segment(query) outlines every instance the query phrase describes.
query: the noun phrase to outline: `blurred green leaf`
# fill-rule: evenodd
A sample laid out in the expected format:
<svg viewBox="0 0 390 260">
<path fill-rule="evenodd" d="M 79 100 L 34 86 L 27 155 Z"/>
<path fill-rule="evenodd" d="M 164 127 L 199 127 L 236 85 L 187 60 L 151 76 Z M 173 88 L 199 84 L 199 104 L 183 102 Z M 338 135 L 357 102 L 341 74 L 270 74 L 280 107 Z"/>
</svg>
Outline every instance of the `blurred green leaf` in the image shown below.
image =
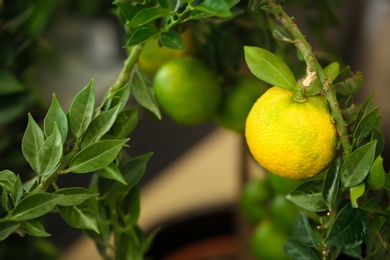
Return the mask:
<svg viewBox="0 0 390 260">
<path fill-rule="evenodd" d="M 58 203 L 63 195 L 58 195 L 47 193 L 41 192 L 43 193 L 37 193 L 31 194 L 22 199 L 15 207 L 11 213 L 10 220 L 22 221 L 25 220 L 34 219 L 44 215 L 52 210 Z"/>
<path fill-rule="evenodd" d="M 339 191 L 340 183 L 340 170 L 342 163 L 342 157 L 337 157 L 332 163 L 328 169 L 328 170 L 325 177 L 322 190 L 322 194 L 325 202 L 330 209 L 333 209 L 335 205 Z"/>
<path fill-rule="evenodd" d="M 378 157 L 383 151 L 385 143 L 385 139 L 383 134 L 379 128 L 375 128 L 372 133 L 372 140 L 376 140 L 377 142 L 376 146 L 375 157 Z"/>
<path fill-rule="evenodd" d="M 44 142 L 42 146 L 39 151 L 38 158 L 39 156 L 39 170 L 38 172 L 40 176 L 44 176 L 49 174 L 53 172 L 59 164 L 62 157 L 63 151 L 62 137 L 59 129 L 55 121 L 53 132 Z"/>
<path fill-rule="evenodd" d="M 127 21 L 131 21 L 137 13 L 139 13 L 143 8 L 142 6 L 130 4 L 122 3 L 118 2 L 120 1 L 116 1 L 112 4 L 114 4 L 119 7 L 119 11 Z"/>
<path fill-rule="evenodd" d="M 360 122 L 358 122 L 353 134 L 353 136 L 355 147 L 359 147 L 368 139 L 372 136 L 372 133 L 376 126 L 377 115 L 378 107 L 377 107 L 363 117 Z"/>
<path fill-rule="evenodd" d="M 129 39 L 126 45 L 126 47 L 128 47 L 143 43 L 149 39 L 159 34 L 160 32 L 160 30 L 155 28 L 140 28 L 133 33 Z"/>
<path fill-rule="evenodd" d="M 224 0 L 205 0 L 198 5 L 193 7 L 193 11 L 194 10 L 200 11 L 208 13 L 213 16 L 222 17 L 228 17 L 232 14 L 228 5 Z"/>
<path fill-rule="evenodd" d="M 348 256 L 352 258 L 361 259 L 362 255 L 362 248 L 360 244 L 359 246 L 347 249 L 342 250 L 342 254 Z"/>
<path fill-rule="evenodd" d="M 122 201 L 120 201 L 120 207 L 122 215 L 122 218 L 124 222 L 128 226 L 132 226 L 136 225 L 139 217 L 140 211 L 140 191 L 139 186 L 135 185 L 128 194 L 124 197 Z"/>
<path fill-rule="evenodd" d="M 12 171 L 8 170 L 2 170 L 4 171 L 0 171 L 0 185 L 8 192 L 6 193 L 10 193 L 13 191 L 14 185 L 17 179 L 17 176 Z"/>
<path fill-rule="evenodd" d="M 311 227 L 308 218 L 306 214 L 302 213 L 300 213 L 297 219 L 294 224 L 293 229 L 294 237 L 298 240 L 303 244 L 309 247 L 314 247 L 321 242 L 317 240 Z"/>
<path fill-rule="evenodd" d="M 341 169 L 341 181 L 344 187 L 348 188 L 359 185 L 365 179 L 368 174 L 372 164 L 374 160 L 375 153 L 376 139 L 360 147 L 353 151 L 345 161 Z"/>
<path fill-rule="evenodd" d="M 25 158 L 35 172 L 40 172 L 40 163 L 39 152 L 44 142 L 44 136 L 42 131 L 38 125 L 33 118 L 31 114 L 28 114 L 28 123 L 22 141 L 22 151 Z"/>
<path fill-rule="evenodd" d="M 366 182 L 369 188 L 373 190 L 377 190 L 383 187 L 383 186 L 385 182 L 385 175 L 386 173 L 383 166 L 383 160 L 382 156 L 378 156 L 371 167 L 368 175 L 366 179 Z"/>
<path fill-rule="evenodd" d="M 119 169 L 115 163 L 112 163 L 107 166 L 95 172 L 98 176 L 103 178 L 115 180 L 125 185 L 127 185 L 127 184 L 122 174 Z"/>
<path fill-rule="evenodd" d="M 333 246 L 342 249 L 346 249 L 353 248 L 361 244 L 364 240 L 367 232 L 365 216 L 364 212 L 359 209 L 354 208 L 348 203 L 339 213 L 330 229 L 329 233 L 325 239 L 325 244 L 329 246 Z"/>
<path fill-rule="evenodd" d="M 25 88 L 13 74 L 9 72 L 4 70 L 0 70 L 0 87 L 1 85 L 0 92 L 0 96 L 5 95 L 17 93 L 19 93 L 25 90 Z"/>
<path fill-rule="evenodd" d="M 31 235 L 29 236 L 42 237 L 48 237 L 52 235 L 48 233 L 47 233 L 44 227 L 41 222 L 40 222 L 36 219 L 31 219 L 22 222 L 23 227 L 27 234 Z"/>
<path fill-rule="evenodd" d="M 361 204 L 359 208 L 368 212 L 377 213 L 383 213 L 383 210 L 378 202 L 376 198 L 372 197 L 364 203 Z"/>
<path fill-rule="evenodd" d="M 349 66 L 340 72 L 340 74 L 334 79 L 333 86 L 333 87 L 336 91 L 337 96 L 341 96 L 345 97 L 350 95 L 354 95 L 360 88 L 362 84 L 364 76 L 364 74 L 360 72 L 352 73 L 352 72 Z"/>
<path fill-rule="evenodd" d="M 356 124 L 358 124 L 363 118 L 365 116 L 370 112 L 373 111 L 374 107 L 373 100 L 373 95 L 370 95 L 369 98 L 366 99 L 360 107 L 357 114 L 356 119 Z"/>
<path fill-rule="evenodd" d="M 46 137 L 50 136 L 53 133 L 55 122 L 58 127 L 61 134 L 62 139 L 62 143 L 64 143 L 66 139 L 68 131 L 68 123 L 66 115 L 57 99 L 55 95 L 53 95 L 52 102 L 50 107 L 44 119 L 44 133 Z"/>
<path fill-rule="evenodd" d="M 245 59 L 247 64 L 250 70 L 255 76 L 264 81 L 272 85 L 278 86 L 290 90 L 295 90 L 296 86 L 296 80 L 292 72 L 280 57 L 264 49 L 256 47 L 246 46 L 244 47 Z"/>
<path fill-rule="evenodd" d="M 61 206 L 73 206 L 78 205 L 82 203 L 91 198 L 98 196 L 99 194 L 89 189 L 88 189 L 81 187 L 72 187 L 68 188 L 63 188 L 56 191 L 52 194 L 63 195 L 59 201 L 58 200 L 58 205 Z"/>
<path fill-rule="evenodd" d="M 286 240 L 284 246 L 284 250 L 287 256 L 288 255 L 291 259 L 310 260 L 320 260 L 320 259 L 314 251 L 309 247 L 303 244 L 298 240 L 294 238 L 289 238 L 291 239 Z"/>
<path fill-rule="evenodd" d="M 159 3 L 162 7 L 170 10 L 173 11 L 179 6 L 177 5 L 181 3 L 180 2 L 179 0 L 158 0 Z"/>
<path fill-rule="evenodd" d="M 116 158 L 123 146 L 129 139 L 120 139 L 116 140 L 103 140 L 92 144 L 83 149 L 74 156 L 70 163 L 70 167 L 72 172 L 77 173 L 83 173 L 92 172 L 100 169 L 110 164 Z"/>
<path fill-rule="evenodd" d="M 350 201 L 353 208 L 358 208 L 359 206 L 357 202 L 357 199 L 361 197 L 364 194 L 365 190 L 365 184 L 363 181 L 362 183 L 356 186 L 350 188 Z"/>
<path fill-rule="evenodd" d="M 0 221 L 0 241 L 1 241 L 5 239 L 14 232 L 20 227 L 20 223 L 17 221 Z"/>
<path fill-rule="evenodd" d="M 132 27 L 138 27 L 146 24 L 154 20 L 167 16 L 171 14 L 171 12 L 169 9 L 156 7 L 151 7 L 153 8 L 145 8 L 143 9 L 139 12 L 131 19 L 127 25 L 127 26 Z"/>
<path fill-rule="evenodd" d="M 160 36 L 160 41 L 162 45 L 167 47 L 169 48 L 181 50 L 186 50 L 186 46 L 185 46 L 183 41 L 179 33 L 172 30 L 165 33 L 162 33 Z"/>
<path fill-rule="evenodd" d="M 161 113 L 158 106 L 155 95 L 153 87 L 144 77 L 142 73 L 138 70 L 136 70 L 133 75 L 132 79 L 131 80 L 131 84 L 133 91 L 134 97 L 140 105 L 152 112 L 158 119 L 161 119 Z"/>
<path fill-rule="evenodd" d="M 35 97 L 30 93 L 28 92 L 24 92 L 17 94 L 0 96 L 0 126 L 8 124 L 15 120 L 20 116 L 24 114 L 26 110 L 33 102 Z"/>
<path fill-rule="evenodd" d="M 287 195 L 287 199 L 288 199 L 300 207 L 301 207 L 310 211 L 320 212 L 328 209 L 326 204 L 322 195 L 322 187 L 323 185 L 322 180 L 310 180 L 299 185 Z"/>
<path fill-rule="evenodd" d="M 117 139 L 124 138 L 128 137 L 133 131 L 137 125 L 139 120 L 139 107 L 135 107 L 135 108 L 130 109 L 120 112 L 112 128 L 112 136 Z"/>
<path fill-rule="evenodd" d="M 74 206 L 70 206 L 66 207 L 60 206 L 58 207 L 60 212 L 61 216 L 68 225 L 80 229 L 88 229 L 93 231 L 99 233 L 97 221 L 97 216 L 98 216 L 96 208 L 93 205 L 88 199 L 81 204 Z"/>
<path fill-rule="evenodd" d="M 116 249 L 115 254 L 115 259 L 123 259 L 140 260 L 144 259 L 144 256 L 141 245 L 139 243 L 139 239 L 135 234 L 134 227 L 128 227 L 127 232 L 125 233 L 123 232 L 119 233 L 119 232 L 114 234 L 115 246 Z"/>
<path fill-rule="evenodd" d="M 94 84 L 94 80 L 92 79 L 87 86 L 80 91 L 75 97 L 72 103 L 68 114 L 69 126 L 72 133 L 77 139 L 81 137 L 87 129 L 90 122 L 93 116 L 94 109 L 95 103 Z"/>
<path fill-rule="evenodd" d="M 286 41 L 292 43 L 294 42 L 292 35 L 290 33 L 279 26 L 277 25 L 273 31 L 272 32 L 273 36 L 277 39 L 282 41 Z"/>
<path fill-rule="evenodd" d="M 82 138 L 81 145 L 82 149 L 90 145 L 99 141 L 103 135 L 109 131 L 113 125 L 118 115 L 121 104 L 119 104 L 113 108 L 109 110 L 103 112 L 98 115 L 91 121 Z"/>
</svg>

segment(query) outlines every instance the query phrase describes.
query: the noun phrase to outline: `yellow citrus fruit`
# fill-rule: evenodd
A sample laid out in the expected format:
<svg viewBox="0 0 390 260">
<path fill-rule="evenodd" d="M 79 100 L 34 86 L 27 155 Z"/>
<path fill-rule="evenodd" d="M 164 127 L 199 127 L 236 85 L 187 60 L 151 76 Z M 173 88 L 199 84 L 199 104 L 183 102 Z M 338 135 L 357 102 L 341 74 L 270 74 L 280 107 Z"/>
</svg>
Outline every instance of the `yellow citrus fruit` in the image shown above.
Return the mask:
<svg viewBox="0 0 390 260">
<path fill-rule="evenodd" d="M 324 96 L 319 95 L 307 98 L 307 102 L 297 102 L 294 100 L 295 92 L 275 86 L 271 88 L 256 101 L 249 114 L 246 123 L 246 128 L 245 133 L 248 146 L 252 154 L 258 163 L 269 171 L 280 176 L 295 179 L 299 179 L 311 177 L 316 175 L 326 168 L 334 158 L 336 152 L 337 138 L 337 131 Z"/>
<path fill-rule="evenodd" d="M 181 34 L 186 50 L 179 50 L 166 47 L 160 45 L 158 38 L 152 38 L 147 41 L 144 46 L 139 56 L 138 63 L 140 70 L 150 76 L 154 76 L 158 69 L 167 61 L 172 58 L 193 55 L 194 51 L 194 46 L 191 29 L 187 29 Z"/>
<path fill-rule="evenodd" d="M 213 117 L 219 105 L 221 94 L 220 78 L 207 66 L 201 61 L 192 57 L 182 57 L 172 59 L 166 62 L 157 72 L 154 79 L 154 87 L 156 97 L 161 107 L 172 119 L 181 124 L 191 125 L 203 123 Z"/>
<path fill-rule="evenodd" d="M 255 257 L 260 260 L 279 260 L 290 259 L 284 252 L 284 242 L 288 239 L 288 235 L 281 229 L 279 227 L 277 223 L 273 221 L 265 219 L 266 220 L 261 221 L 255 229 L 253 234 L 251 238 L 251 242 L 250 246 Z"/>
<path fill-rule="evenodd" d="M 242 76 L 238 78 L 231 88 L 222 96 L 221 104 L 216 117 L 216 121 L 219 125 L 223 127 L 240 133 L 244 133 L 246 119 L 251 108 L 258 98 L 269 88 L 264 82 L 253 76 Z"/>
</svg>

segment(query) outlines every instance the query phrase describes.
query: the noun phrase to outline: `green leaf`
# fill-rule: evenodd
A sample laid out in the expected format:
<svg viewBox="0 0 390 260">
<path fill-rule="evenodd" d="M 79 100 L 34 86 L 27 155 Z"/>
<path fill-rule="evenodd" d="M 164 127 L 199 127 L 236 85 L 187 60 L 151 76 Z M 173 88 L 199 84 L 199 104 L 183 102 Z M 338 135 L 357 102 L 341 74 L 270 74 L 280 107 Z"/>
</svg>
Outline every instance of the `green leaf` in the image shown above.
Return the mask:
<svg viewBox="0 0 390 260">
<path fill-rule="evenodd" d="M 126 45 L 126 47 L 128 47 L 143 43 L 149 39 L 159 34 L 160 32 L 160 30 L 155 28 L 140 28 L 133 33 L 129 39 Z"/>
<path fill-rule="evenodd" d="M 340 183 L 340 170 L 342 163 L 342 157 L 338 157 L 338 158 L 334 160 L 328 169 L 328 170 L 325 177 L 323 185 L 322 192 L 323 197 L 326 204 L 329 208 L 333 209 L 335 205 L 339 191 Z"/>
<path fill-rule="evenodd" d="M 328 209 L 326 204 L 322 195 L 322 187 L 323 185 L 322 180 L 311 180 L 306 182 L 299 185 L 286 196 L 287 200 L 288 199 L 300 207 L 301 207 L 310 211 L 320 212 Z"/>
<path fill-rule="evenodd" d="M 131 80 L 131 84 L 133 91 L 134 97 L 140 105 L 152 112 L 159 119 L 161 119 L 161 113 L 159 109 L 158 104 L 156 100 L 153 86 L 145 79 L 142 73 L 138 70 L 136 70 Z"/>
<path fill-rule="evenodd" d="M 63 144 L 60 130 L 57 126 L 57 123 L 54 123 L 54 130 L 52 134 L 45 140 L 40 150 L 38 155 L 39 159 L 39 170 L 38 172 L 40 176 L 45 176 L 51 173 L 56 169 L 59 164 L 62 157 L 63 151 Z"/>
<path fill-rule="evenodd" d="M 361 244 L 364 240 L 366 236 L 367 230 L 366 225 L 365 216 L 364 212 L 358 209 L 354 208 L 348 203 L 339 213 L 336 218 L 333 224 L 330 228 L 330 232 L 325 239 L 325 244 L 329 246 L 333 246 L 342 249 L 346 249 L 353 248 Z"/>
<path fill-rule="evenodd" d="M 383 160 L 382 156 L 379 155 L 375 160 L 373 164 L 370 169 L 369 173 L 366 179 L 366 182 L 368 186 L 371 190 L 377 190 L 383 187 L 385 182 L 385 177 L 386 173 L 383 166 Z"/>
<path fill-rule="evenodd" d="M 350 67 L 348 67 L 343 70 L 340 73 L 336 78 L 333 83 L 333 88 L 335 89 L 338 96 L 345 97 L 352 95 L 353 95 L 358 92 L 362 84 L 364 76 L 364 74 L 360 72 L 356 72 L 354 75 L 350 69 Z"/>
<path fill-rule="evenodd" d="M 223 17 L 228 17 L 233 14 L 230 11 L 228 4 L 223 0 L 205 0 L 205 1 L 194 7 L 193 10 L 196 10 L 205 12 L 210 14 L 214 16 Z"/>
<path fill-rule="evenodd" d="M 44 215 L 52 210 L 58 203 L 62 196 L 48 193 L 36 193 L 27 196 L 21 200 L 15 207 L 11 213 L 10 219 L 13 220 L 21 221 L 25 220 L 34 219 Z"/>
<path fill-rule="evenodd" d="M 124 223 L 129 226 L 133 226 L 136 225 L 139 217 L 140 211 L 140 191 L 138 186 L 136 184 L 131 190 L 124 198 L 123 200 L 118 203 L 120 203 L 122 216 Z"/>
<path fill-rule="evenodd" d="M 27 92 L 16 94 L 4 96 L 0 96 L 0 126 L 4 126 L 14 121 L 18 118 L 25 113 L 26 109 L 28 109 L 31 104 L 34 103 L 34 96 Z"/>
<path fill-rule="evenodd" d="M 58 190 L 55 191 L 54 194 L 61 195 L 63 195 L 59 201 L 58 200 L 58 205 L 61 206 L 73 206 L 78 205 L 82 203 L 91 198 L 98 196 L 99 194 L 89 189 L 88 189 L 81 187 L 72 187 L 68 188 L 65 188 Z"/>
<path fill-rule="evenodd" d="M 375 153 L 376 139 L 358 148 L 354 151 L 349 156 L 344 163 L 341 169 L 341 181 L 343 186 L 347 188 L 359 185 L 365 179 L 369 172 L 372 164 L 374 160 Z"/>
<path fill-rule="evenodd" d="M 146 169 L 147 164 L 153 154 L 154 153 L 150 152 L 145 154 L 131 159 L 126 163 L 122 167 L 121 165 L 120 169 L 127 184 L 127 185 L 118 182 L 114 182 L 111 186 L 107 193 L 109 197 L 116 198 L 116 197 L 121 198 L 125 197 L 130 191 L 139 181 L 143 175 Z"/>
<path fill-rule="evenodd" d="M 119 112 L 120 107 L 120 103 L 117 106 L 109 110 L 103 112 L 96 116 L 90 123 L 88 127 L 83 136 L 81 143 L 81 147 L 82 149 L 86 147 L 91 144 L 98 142 L 104 134 L 108 132 L 113 125 L 116 119 Z"/>
<path fill-rule="evenodd" d="M 293 259 L 308 260 L 320 260 L 320 259 L 312 249 L 303 244 L 298 240 L 294 238 L 293 238 L 286 240 L 284 246 L 284 250 L 286 254 L 287 255 Z"/>
<path fill-rule="evenodd" d="M 361 197 L 364 194 L 365 190 L 365 184 L 363 181 L 362 183 L 356 186 L 350 188 L 350 201 L 353 208 L 357 208 L 359 207 L 357 201 L 357 199 Z"/>
<path fill-rule="evenodd" d="M 135 227 L 128 227 L 127 233 L 122 232 L 118 232 L 114 234 L 115 248 L 116 249 L 115 254 L 115 259 L 141 260 L 144 259 L 144 253 L 142 249 L 142 247 L 139 242 L 139 238 L 135 235 Z"/>
<path fill-rule="evenodd" d="M 31 219 L 29 220 L 23 221 L 22 224 L 24 228 L 25 232 L 31 236 L 40 237 L 49 237 L 52 235 L 48 233 L 47 233 L 42 223 L 35 219 Z"/>
<path fill-rule="evenodd" d="M 17 177 L 14 183 L 12 193 L 11 192 L 13 204 L 16 205 L 19 201 L 21 198 L 23 194 L 23 184 L 21 180 L 19 175 L 17 175 Z M 1 172 L 0 174 L 1 176 Z"/>
<path fill-rule="evenodd" d="M 127 26 L 132 27 L 139 27 L 159 18 L 167 16 L 171 14 L 171 12 L 169 9 L 154 7 L 150 7 L 152 8 L 147 8 L 143 9 L 139 12 L 131 19 L 127 25 Z"/>
<path fill-rule="evenodd" d="M 139 107 L 136 107 L 131 109 L 125 110 L 118 114 L 117 120 L 115 122 L 112 128 L 112 136 L 117 139 L 124 138 L 128 137 L 133 131 L 137 125 L 139 120 Z"/>
<path fill-rule="evenodd" d="M 112 3 L 116 5 L 117 5 L 119 10 L 119 11 L 122 15 L 127 21 L 131 21 L 137 13 L 138 13 L 144 8 L 141 6 L 129 4 L 123 3 L 116 1 Z"/>
<path fill-rule="evenodd" d="M 331 82 L 332 83 L 339 73 L 340 67 L 338 62 L 334 62 L 332 63 L 331 63 L 327 66 L 324 69 L 325 74 L 328 76 Z M 313 82 L 309 89 L 307 91 L 307 95 L 312 96 L 320 94 L 322 91 L 322 85 L 319 79 L 317 77 Z"/>
<path fill-rule="evenodd" d="M 172 30 L 165 33 L 162 33 L 160 36 L 160 41 L 162 45 L 167 47 L 169 48 L 181 50 L 186 50 L 186 46 L 185 46 L 183 41 L 179 33 Z"/>
<path fill-rule="evenodd" d="M 179 1 L 177 0 L 158 0 L 159 4 L 164 8 L 168 9 L 172 11 L 174 11 L 177 7 Z"/>
<path fill-rule="evenodd" d="M 375 128 L 372 134 L 372 140 L 376 140 L 377 142 L 375 154 L 375 157 L 378 157 L 383 151 L 385 143 L 385 139 L 383 134 L 380 130 L 379 128 Z"/>
<path fill-rule="evenodd" d="M 383 214 L 383 210 L 378 202 L 376 198 L 373 197 L 361 205 L 360 206 L 359 208 L 365 211 L 373 213 L 379 213 Z"/>
<path fill-rule="evenodd" d="M 115 163 L 112 163 L 107 166 L 97 171 L 96 172 L 96 173 L 98 176 L 103 178 L 115 180 L 125 185 L 127 185 L 127 184 L 122 174 L 119 169 L 116 165 Z"/>
<path fill-rule="evenodd" d="M 14 232 L 20 227 L 20 223 L 17 221 L 3 221 L 1 222 L 0 223 L 0 241 L 4 240 L 5 239 Z"/>
<path fill-rule="evenodd" d="M 272 32 L 273 36 L 277 39 L 279 40 L 288 42 L 293 43 L 294 41 L 292 35 L 290 33 L 279 26 L 277 25 L 273 31 Z"/>
<path fill-rule="evenodd" d="M 39 151 L 43 145 L 44 141 L 44 136 L 41 130 L 38 125 L 30 114 L 28 114 L 28 124 L 22 140 L 22 151 L 25 158 L 35 172 L 40 172 Z"/>
<path fill-rule="evenodd" d="M 370 95 L 363 103 L 359 109 L 356 118 L 356 124 L 358 124 L 363 118 L 365 116 L 370 112 L 373 111 L 374 107 L 373 99 L 373 95 Z"/>
<path fill-rule="evenodd" d="M 19 93 L 25 90 L 25 88 L 13 74 L 9 72 L 4 70 L 0 70 L 0 87 L 1 85 L 0 91 L 0 95 L 5 95 L 10 94 Z"/>
<path fill-rule="evenodd" d="M 365 140 L 369 139 L 372 135 L 372 133 L 376 127 L 376 124 L 378 107 L 365 115 L 362 119 L 357 125 L 354 131 L 353 136 L 355 147 L 358 147 L 362 145 Z"/>
<path fill-rule="evenodd" d="M 72 103 L 68 114 L 69 126 L 72 133 L 77 139 L 81 137 L 87 129 L 90 122 L 93 116 L 94 109 L 95 103 L 94 84 L 94 80 L 92 79 L 87 86 L 78 93 L 75 97 Z"/>
<path fill-rule="evenodd" d="M 123 146 L 129 139 L 121 139 L 117 140 L 103 140 L 92 144 L 88 146 L 76 154 L 70 163 L 70 167 L 72 172 L 77 173 L 85 173 L 94 171 L 102 168 L 110 164 L 116 158 Z"/>
<path fill-rule="evenodd" d="M 309 247 L 313 247 L 317 245 L 320 241 L 317 241 L 313 231 L 310 225 L 307 215 L 303 213 L 300 213 L 297 219 L 294 224 L 293 229 L 294 237 L 298 240 L 303 244 Z"/>
<path fill-rule="evenodd" d="M 352 258 L 361 259 L 362 255 L 362 247 L 360 246 L 358 246 L 356 247 L 342 250 L 342 254 L 348 256 Z"/>
<path fill-rule="evenodd" d="M 47 138 L 49 136 L 53 133 L 55 126 L 55 121 L 57 125 L 61 134 L 62 139 L 62 143 L 64 143 L 66 139 L 68 130 L 68 124 L 67 117 L 56 97 L 53 93 L 52 103 L 44 119 L 44 132 Z"/>
<path fill-rule="evenodd" d="M 98 216 L 96 208 L 93 205 L 89 200 L 87 200 L 81 204 L 74 206 L 65 207 L 61 206 L 58 207 L 60 212 L 61 216 L 68 225 L 80 229 L 86 229 L 91 230 L 99 234 L 99 231 L 97 221 L 97 216 Z"/>
<path fill-rule="evenodd" d="M 390 174 L 386 174 L 385 177 L 385 182 L 383 187 L 388 191 L 390 191 Z"/>
<path fill-rule="evenodd" d="M 250 70 L 255 76 L 264 81 L 272 85 L 278 86 L 290 90 L 295 90 L 296 86 L 296 80 L 293 74 L 287 65 L 283 61 L 281 58 L 272 53 L 267 50 L 261 48 L 248 46 L 244 46 L 245 59 L 248 66 Z"/>
<path fill-rule="evenodd" d="M 0 172 L 0 185 L 8 192 L 6 193 L 10 193 L 13 191 L 14 187 L 14 183 L 16 182 L 17 178 L 17 176 L 12 171 L 8 170 L 4 170 Z"/>
<path fill-rule="evenodd" d="M 109 92 L 109 94 L 104 98 L 104 102 L 102 102 L 102 106 L 105 105 L 106 109 L 111 109 L 118 105 L 119 105 L 119 111 L 122 111 L 126 105 L 130 96 L 130 85 L 128 82 L 126 85 L 112 93 L 113 92 Z"/>
</svg>

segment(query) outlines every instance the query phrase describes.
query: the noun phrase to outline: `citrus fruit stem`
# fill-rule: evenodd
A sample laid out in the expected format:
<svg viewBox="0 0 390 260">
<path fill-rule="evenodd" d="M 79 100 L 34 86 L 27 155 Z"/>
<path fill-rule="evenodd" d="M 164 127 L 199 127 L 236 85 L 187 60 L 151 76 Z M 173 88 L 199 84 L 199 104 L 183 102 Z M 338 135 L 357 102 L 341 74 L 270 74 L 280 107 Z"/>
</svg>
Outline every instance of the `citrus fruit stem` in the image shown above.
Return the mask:
<svg viewBox="0 0 390 260">
<path fill-rule="evenodd" d="M 304 86 L 302 85 L 300 85 L 293 99 L 295 103 L 296 102 L 299 103 L 303 103 L 307 102 L 307 99 L 304 92 L 305 92 L 304 90 Z"/>
<path fill-rule="evenodd" d="M 323 87 L 322 94 L 324 94 L 330 107 L 331 113 L 336 123 L 339 137 L 339 141 L 343 149 L 343 154 L 345 159 L 351 152 L 351 143 L 348 137 L 348 131 L 347 133 L 346 123 L 343 118 L 338 103 L 334 89 L 332 87 L 330 80 L 313 54 L 310 44 L 306 40 L 304 36 L 295 23 L 293 19 L 286 14 L 280 5 L 276 4 L 273 0 L 268 0 L 268 11 L 274 14 L 276 18 L 291 35 L 293 37 L 295 46 L 300 50 L 307 66 L 307 71 L 311 71 L 316 72 L 319 79 Z"/>
</svg>

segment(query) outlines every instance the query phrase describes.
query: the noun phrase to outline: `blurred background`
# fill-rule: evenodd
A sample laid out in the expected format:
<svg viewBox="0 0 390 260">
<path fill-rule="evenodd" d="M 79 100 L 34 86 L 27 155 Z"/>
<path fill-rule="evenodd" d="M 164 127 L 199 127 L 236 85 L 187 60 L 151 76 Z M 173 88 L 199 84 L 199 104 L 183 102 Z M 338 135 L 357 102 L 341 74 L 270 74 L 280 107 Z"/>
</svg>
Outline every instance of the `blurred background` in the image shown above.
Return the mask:
<svg viewBox="0 0 390 260">
<path fill-rule="evenodd" d="M 254 176 L 262 175 L 262 170 L 253 163 L 249 155 L 245 152 L 243 136 L 221 128 L 211 121 L 202 125 L 189 127 L 178 125 L 165 116 L 160 121 L 147 111 L 142 111 L 141 119 L 137 128 L 131 135 L 129 153 L 135 156 L 150 151 L 155 153 L 141 182 L 141 211 L 140 224 L 146 231 L 162 224 L 171 227 L 175 222 L 187 227 L 186 219 L 193 218 L 204 226 L 204 215 L 211 215 L 220 220 L 220 226 L 214 224 L 209 230 L 215 228 L 215 232 L 232 232 L 232 226 L 237 220 L 230 215 L 237 202 L 242 182 L 241 173 L 244 164 Z M 33 70 L 27 73 L 38 74 L 37 81 L 31 83 L 30 89 L 38 103 L 36 106 L 30 99 L 26 110 L 33 112 L 49 107 L 54 92 L 66 112 L 75 95 L 94 77 L 98 101 L 106 89 L 114 82 L 122 67 L 126 52 L 122 46 L 124 45 L 122 26 L 110 11 L 112 9 L 111 0 L 93 1 L 60 1 L 64 8 L 60 10 L 54 9 L 54 4 L 47 3 L 45 15 L 50 24 L 39 24 L 39 20 L 30 26 L 44 31 L 44 36 L 38 40 L 38 44 L 44 47 L 46 55 L 35 54 L 39 59 L 35 61 Z M 388 101 L 390 90 L 388 86 L 390 79 L 390 36 L 388 32 L 390 25 L 390 2 L 386 0 L 344 0 L 337 12 L 339 23 L 330 29 L 328 35 L 330 41 L 345 62 L 350 65 L 353 71 L 362 71 L 365 75 L 365 80 L 356 101 L 363 100 L 374 92 L 374 103 L 381 107 L 382 127 L 386 139 L 390 139 L 390 105 Z M 99 259 L 92 243 L 80 233 L 69 227 L 58 217 L 54 216 L 47 221 L 49 233 L 53 234 L 51 241 L 64 252 L 63 259 Z M 309 42 L 314 42 L 314 51 L 316 46 L 315 35 L 311 35 L 299 8 L 294 8 L 286 11 L 296 18 L 297 24 L 307 36 Z M 63 185 L 87 185 L 90 177 L 86 175 L 66 176 L 61 180 Z M 18 168 L 17 159 L 10 160 L 2 149 L 1 168 Z M 0 125 L 1 141 L 0 145 L 4 145 L 13 137 L 10 131 Z M 386 170 L 390 167 L 389 145 L 386 144 L 383 156 Z M 25 110 L 22 115 L 11 129 L 25 128 Z M 6 41 L 0 40 L 0 46 L 6 49 Z M 186 230 L 194 235 L 197 230 Z M 28 62 L 31 57 L 22 57 Z"/>
</svg>

